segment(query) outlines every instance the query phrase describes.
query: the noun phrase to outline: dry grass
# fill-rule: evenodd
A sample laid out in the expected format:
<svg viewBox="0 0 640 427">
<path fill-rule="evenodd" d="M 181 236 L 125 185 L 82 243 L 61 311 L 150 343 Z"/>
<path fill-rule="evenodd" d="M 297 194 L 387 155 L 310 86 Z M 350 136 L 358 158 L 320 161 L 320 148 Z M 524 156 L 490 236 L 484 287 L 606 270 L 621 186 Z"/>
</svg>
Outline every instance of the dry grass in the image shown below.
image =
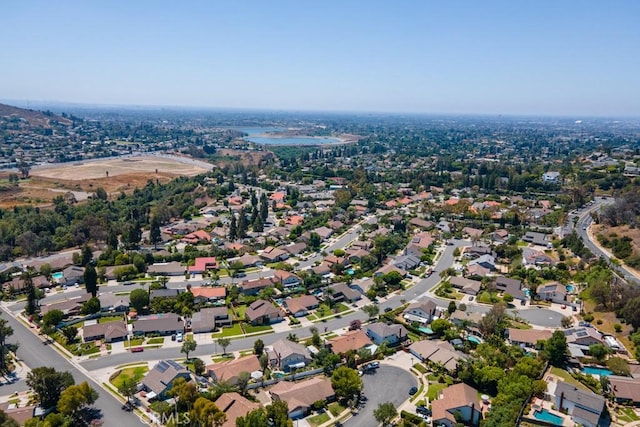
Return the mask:
<svg viewBox="0 0 640 427">
<path fill-rule="evenodd" d="M 595 305 L 594 301 L 584 300 L 585 312 L 593 314 L 594 319 L 591 323 L 597 327 L 601 331 L 615 336 L 629 351 L 630 356 L 634 354 L 634 344 L 630 341 L 629 336 L 633 331 L 631 325 L 621 323 L 620 319 L 617 319 L 614 312 L 603 312 L 595 311 Z M 616 332 L 614 326 L 616 323 L 621 324 L 622 328 L 621 332 Z M 602 323 L 598 324 L 599 319 Z"/>
</svg>

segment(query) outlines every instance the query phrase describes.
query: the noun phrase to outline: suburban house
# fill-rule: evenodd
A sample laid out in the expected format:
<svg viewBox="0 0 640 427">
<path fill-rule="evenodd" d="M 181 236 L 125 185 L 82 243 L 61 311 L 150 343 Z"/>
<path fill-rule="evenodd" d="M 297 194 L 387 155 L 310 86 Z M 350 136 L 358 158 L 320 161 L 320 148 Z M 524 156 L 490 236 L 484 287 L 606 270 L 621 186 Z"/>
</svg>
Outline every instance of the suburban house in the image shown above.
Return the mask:
<svg viewBox="0 0 640 427">
<path fill-rule="evenodd" d="M 278 368 L 286 372 L 292 369 L 302 368 L 306 366 L 311 360 L 310 354 L 306 347 L 298 343 L 285 339 L 280 339 L 271 345 L 267 352 L 269 358 L 270 366 Z"/>
<path fill-rule="evenodd" d="M 253 325 L 268 325 L 283 320 L 283 314 L 281 310 L 268 301 L 259 299 L 254 302 L 246 308 L 245 315 L 246 319 Z"/>
<path fill-rule="evenodd" d="M 323 241 L 329 238 L 333 235 L 334 231 L 330 228 L 323 226 L 313 230 Z"/>
<path fill-rule="evenodd" d="M 275 270 L 273 278 L 273 281 L 283 286 L 284 288 L 295 287 L 301 284 L 302 280 L 298 276 L 293 273 L 283 270 Z"/>
<path fill-rule="evenodd" d="M 408 333 L 404 326 L 399 324 L 393 324 L 389 325 L 385 323 L 378 322 L 367 325 L 365 329 L 368 337 L 377 345 L 384 343 L 391 346 L 401 344 L 408 339 Z"/>
<path fill-rule="evenodd" d="M 224 326 L 231 326 L 232 321 L 225 306 L 220 307 L 204 308 L 197 312 L 194 312 L 190 320 L 191 329 L 193 333 L 197 333 L 210 332 Z"/>
<path fill-rule="evenodd" d="M 458 276 L 452 276 L 450 279 L 450 283 L 452 287 L 458 289 L 460 292 L 471 295 L 477 295 L 481 288 L 482 282 L 465 278 Z"/>
<path fill-rule="evenodd" d="M 324 258 L 324 262 L 328 264 L 331 268 L 335 265 L 340 265 L 344 267 L 349 267 L 350 263 L 349 259 L 345 257 L 338 257 L 334 255 L 329 255 Z"/>
<path fill-rule="evenodd" d="M 156 298 L 176 298 L 183 290 L 180 289 L 162 288 L 160 289 L 151 289 L 149 298 L 151 302 Z"/>
<path fill-rule="evenodd" d="M 555 398 L 554 402 L 557 410 L 562 411 L 570 415 L 573 422 L 586 427 L 597 427 L 601 417 L 605 409 L 605 404 L 606 400 L 603 396 L 577 388 L 573 385 L 559 380 L 555 386 L 554 394 Z"/>
<path fill-rule="evenodd" d="M 3 283 L 2 287 L 5 292 L 18 293 L 23 293 L 27 291 L 27 289 L 21 276 L 18 276 L 7 282 Z M 37 276 L 32 278 L 32 282 L 34 287 L 38 289 L 42 289 L 47 288 L 52 286 L 52 285 L 45 276 Z"/>
<path fill-rule="evenodd" d="M 421 261 L 419 256 L 413 255 L 402 255 L 395 258 L 392 262 L 393 265 L 398 268 L 405 271 L 411 270 L 419 266 Z"/>
<path fill-rule="evenodd" d="M 183 366 L 172 360 L 162 360 L 155 365 L 145 376 L 141 382 L 142 386 L 147 393 L 146 397 L 150 400 L 154 399 L 163 400 L 167 399 L 166 392 L 170 390 L 175 380 L 179 378 L 183 378 L 188 382 L 191 378 L 191 373 Z"/>
<path fill-rule="evenodd" d="M 373 273 L 374 276 L 377 277 L 385 275 L 393 271 L 397 272 L 403 277 L 405 277 L 407 273 L 406 271 L 392 264 L 388 264 L 380 268 Z"/>
<path fill-rule="evenodd" d="M 261 258 L 268 262 L 274 262 L 286 260 L 289 256 L 288 252 L 282 249 L 270 246 L 264 249 L 260 255 Z"/>
<path fill-rule="evenodd" d="M 209 270 L 219 270 L 219 265 L 215 257 L 197 257 L 194 261 L 194 265 L 188 267 L 188 272 L 191 274 L 201 274 Z"/>
<path fill-rule="evenodd" d="M 174 276 L 179 276 L 185 274 L 185 267 L 177 261 L 171 261 L 173 262 L 161 263 L 155 263 L 147 267 L 147 273 L 151 276 L 161 275 Z"/>
<path fill-rule="evenodd" d="M 351 350 L 357 351 L 363 348 L 371 347 L 373 343 L 364 331 L 360 330 L 353 330 L 355 331 L 350 331 L 342 335 L 331 339 L 327 341 L 327 345 L 334 354 L 344 354 Z"/>
<path fill-rule="evenodd" d="M 503 276 L 498 276 L 495 281 L 496 289 L 504 294 L 508 294 L 512 296 L 517 300 L 524 301 L 528 299 L 528 298 L 525 292 L 522 288 L 522 282 L 517 279 L 508 278 Z"/>
<path fill-rule="evenodd" d="M 552 331 L 548 330 L 532 329 L 522 329 L 508 328 L 507 331 L 509 344 L 530 348 L 537 348 L 537 343 L 540 341 L 545 341 L 552 337 Z"/>
<path fill-rule="evenodd" d="M 283 304 L 284 306 L 291 315 L 295 317 L 302 317 L 307 315 L 312 310 L 318 308 L 319 304 L 318 300 L 315 296 L 311 295 L 302 295 L 302 296 L 286 299 Z"/>
<path fill-rule="evenodd" d="M 547 171 L 549 172 L 545 172 L 542 176 L 542 180 L 545 182 L 552 183 L 559 183 L 560 179 L 560 172 L 556 171 Z"/>
<path fill-rule="evenodd" d="M 50 311 L 55 310 L 60 310 L 65 317 L 79 314 L 85 302 L 87 302 L 91 296 L 91 294 L 85 294 L 82 296 L 48 304 L 41 306 L 41 313 L 43 316 Z"/>
<path fill-rule="evenodd" d="M 337 283 L 330 286 L 325 294 L 326 298 L 333 300 L 335 302 L 354 302 L 359 300 L 363 297 L 361 294 L 344 283 Z"/>
<path fill-rule="evenodd" d="M 482 405 L 478 397 L 478 391 L 472 387 L 464 383 L 460 383 L 448 387 L 442 390 L 437 400 L 432 401 L 432 415 L 433 425 L 452 427 L 456 426 L 462 423 L 466 426 L 478 426 L 482 417 Z"/>
<path fill-rule="evenodd" d="M 313 273 L 325 279 L 329 277 L 331 273 L 331 269 L 328 263 L 323 262 L 317 266 L 312 267 L 311 269 Z"/>
<path fill-rule="evenodd" d="M 588 327 L 579 327 L 577 328 L 570 328 L 565 330 L 564 333 L 568 344 L 572 344 L 580 346 L 587 351 L 589 346 L 597 344 L 604 344 L 603 338 L 601 333 L 594 328 Z"/>
<path fill-rule="evenodd" d="M 409 346 L 410 353 L 417 357 L 420 361 L 434 363 L 444 367 L 446 369 L 451 372 L 456 371 L 458 360 L 466 358 L 463 354 L 456 352 L 452 345 L 447 342 L 432 340 L 423 340 L 415 342 Z"/>
<path fill-rule="evenodd" d="M 430 300 L 426 300 L 422 302 L 411 303 L 405 310 L 404 313 L 404 318 L 410 322 L 414 322 L 414 321 L 425 324 L 431 323 L 437 315 L 439 313 L 436 304 Z"/>
<path fill-rule="evenodd" d="M 426 230 L 433 228 L 435 224 L 433 222 L 426 220 L 421 219 L 417 217 L 410 219 L 409 224 L 411 225 L 421 229 Z"/>
<path fill-rule="evenodd" d="M 84 268 L 76 266 L 69 266 L 62 271 L 63 275 L 64 284 L 68 284 L 66 285 L 77 283 L 81 284 L 84 283 Z"/>
<path fill-rule="evenodd" d="M 254 372 L 261 372 L 262 368 L 256 355 L 249 355 L 251 356 L 242 357 L 237 359 L 215 363 L 207 366 L 206 371 L 214 383 L 224 382 L 228 382 L 233 385 L 237 383 L 240 373 L 245 372 L 250 374 Z"/>
<path fill-rule="evenodd" d="M 105 293 L 102 293 L 97 296 L 100 302 L 100 307 L 101 311 L 106 312 L 125 312 L 129 310 L 130 302 L 128 295 L 117 295 L 114 293 L 109 292 Z"/>
<path fill-rule="evenodd" d="M 531 267 L 537 267 L 547 265 L 554 264 L 553 259 L 543 252 L 535 250 L 531 248 L 524 247 L 522 251 L 522 259 L 523 265 Z"/>
<path fill-rule="evenodd" d="M 459 327 L 467 327 L 465 326 L 478 327 L 479 323 L 484 315 L 483 313 L 457 310 L 449 316 L 449 320 L 454 324 Z"/>
<path fill-rule="evenodd" d="M 261 407 L 260 403 L 253 402 L 247 399 L 236 392 L 230 392 L 222 394 L 214 403 L 220 410 L 226 414 L 226 420 L 222 427 L 235 427 L 237 418 L 246 416 L 249 413 Z"/>
<path fill-rule="evenodd" d="M 103 340 L 107 343 L 109 343 L 122 340 L 126 338 L 128 334 L 127 326 L 124 321 L 120 320 L 121 321 L 115 321 L 103 323 L 97 323 L 89 325 L 85 324 L 82 330 L 83 341 L 85 342 Z"/>
<path fill-rule="evenodd" d="M 257 295 L 261 290 L 269 287 L 273 287 L 273 281 L 269 278 L 263 278 L 259 279 L 246 281 L 243 281 L 239 287 L 239 289 L 243 294 L 248 295 Z"/>
<path fill-rule="evenodd" d="M 484 254 L 475 259 L 471 260 L 467 265 L 469 267 L 476 265 L 492 271 L 496 270 L 495 261 L 494 255 Z"/>
<path fill-rule="evenodd" d="M 278 401 L 283 401 L 287 403 L 289 412 L 289 417 L 293 419 L 301 418 L 307 415 L 312 408 L 314 403 L 318 401 L 329 401 L 334 399 L 335 395 L 330 379 L 323 377 L 316 377 L 296 382 L 283 381 L 276 384 L 269 391 L 273 400 Z"/>
<path fill-rule="evenodd" d="M 558 303 L 565 303 L 566 301 L 567 293 L 566 286 L 563 285 L 557 282 L 553 282 L 545 284 L 539 285 L 536 290 L 538 297 L 543 300 Z"/>
<path fill-rule="evenodd" d="M 522 238 L 523 241 L 535 245 L 549 248 L 552 244 L 550 236 L 546 234 L 532 231 L 528 231 Z"/>
<path fill-rule="evenodd" d="M 209 302 L 224 301 L 226 294 L 226 288 L 221 286 L 216 287 L 191 287 L 189 291 L 193 294 L 195 303 Z"/>
<path fill-rule="evenodd" d="M 136 336 L 150 334 L 169 335 L 180 332 L 184 332 L 184 323 L 181 317 L 173 313 L 163 313 L 152 315 L 139 317 L 132 325 L 132 333 Z"/>
<path fill-rule="evenodd" d="M 614 398 L 617 403 L 624 404 L 629 404 L 636 405 L 640 404 L 640 381 L 636 378 L 611 375 L 607 377 L 609 384 L 609 392 Z"/>
<path fill-rule="evenodd" d="M 228 260 L 230 263 L 234 262 L 238 262 L 242 264 L 243 268 L 252 267 L 253 267 L 262 263 L 261 259 L 258 257 L 247 253 L 237 258 L 232 258 Z"/>
<path fill-rule="evenodd" d="M 287 251 L 290 255 L 294 255 L 295 256 L 300 254 L 304 252 L 307 248 L 307 244 L 303 242 L 299 242 L 294 244 L 283 247 L 283 249 Z"/>
</svg>

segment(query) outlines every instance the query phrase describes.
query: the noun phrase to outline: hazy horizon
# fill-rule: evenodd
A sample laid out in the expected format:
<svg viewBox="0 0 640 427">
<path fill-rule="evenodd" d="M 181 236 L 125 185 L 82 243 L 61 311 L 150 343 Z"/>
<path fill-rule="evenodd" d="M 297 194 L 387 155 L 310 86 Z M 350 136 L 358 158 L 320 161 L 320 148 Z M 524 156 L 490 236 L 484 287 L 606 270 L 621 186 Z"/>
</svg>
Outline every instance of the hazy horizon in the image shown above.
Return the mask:
<svg viewBox="0 0 640 427">
<path fill-rule="evenodd" d="M 640 117 L 640 58 L 633 54 L 640 43 L 640 4 L 629 0 L 610 5 L 595 1 L 542 2 L 515 4 L 507 0 L 482 2 L 462 1 L 455 5 L 413 1 L 395 5 L 380 1 L 343 3 L 333 1 L 305 4 L 289 1 L 235 3 L 195 1 L 185 5 L 162 1 L 92 3 L 72 0 L 59 3 L 29 0 L 7 4 L 0 18 L 0 35 L 7 41 L 0 77 L 0 97 L 21 102 L 74 104 L 122 107 L 359 113 L 576 117 Z"/>
</svg>

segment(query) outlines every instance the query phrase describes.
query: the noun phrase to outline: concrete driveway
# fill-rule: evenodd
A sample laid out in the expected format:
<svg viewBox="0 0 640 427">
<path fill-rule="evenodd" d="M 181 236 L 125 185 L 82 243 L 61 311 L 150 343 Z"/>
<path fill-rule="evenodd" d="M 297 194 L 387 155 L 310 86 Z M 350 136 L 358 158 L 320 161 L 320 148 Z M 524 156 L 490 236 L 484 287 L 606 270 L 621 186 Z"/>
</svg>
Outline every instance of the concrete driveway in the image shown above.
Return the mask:
<svg viewBox="0 0 640 427">
<path fill-rule="evenodd" d="M 364 389 L 364 394 L 368 399 L 365 406 L 360 410 L 359 414 L 352 417 L 343 424 L 348 427 L 368 427 L 377 426 L 378 424 L 373 415 L 373 412 L 381 403 L 390 402 L 397 408 L 410 397 L 408 391 L 413 386 L 418 386 L 418 381 L 413 375 L 405 370 L 398 367 L 381 364 L 380 368 L 375 371 L 375 373 L 363 375 Z"/>
</svg>

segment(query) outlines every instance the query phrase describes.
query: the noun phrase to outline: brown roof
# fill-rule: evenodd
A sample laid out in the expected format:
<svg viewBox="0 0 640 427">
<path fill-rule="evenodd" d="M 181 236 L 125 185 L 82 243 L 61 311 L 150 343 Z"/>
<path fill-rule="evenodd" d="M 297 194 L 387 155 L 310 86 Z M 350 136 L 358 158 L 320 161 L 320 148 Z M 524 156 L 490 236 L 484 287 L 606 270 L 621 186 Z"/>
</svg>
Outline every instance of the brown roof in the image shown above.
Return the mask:
<svg viewBox="0 0 640 427">
<path fill-rule="evenodd" d="M 456 421 L 454 415 L 455 409 L 467 406 L 472 406 L 479 411 L 481 410 L 481 403 L 478 398 L 476 389 L 464 383 L 459 383 L 446 388 L 441 393 L 439 399 L 432 402 L 433 420 L 436 421 L 444 419 L 451 420 L 454 424 Z"/>
<path fill-rule="evenodd" d="M 302 311 L 307 310 L 311 307 L 317 306 L 319 303 L 318 299 L 312 295 L 304 295 L 299 297 L 288 299 L 284 302 L 288 309 L 292 314 Z"/>
<path fill-rule="evenodd" d="M 238 359 L 215 363 L 207 366 L 207 371 L 214 380 L 215 382 L 228 381 L 232 382 L 236 381 L 241 372 L 246 372 L 250 373 L 255 371 L 259 371 L 262 369 L 259 361 L 256 355 L 249 355 L 251 356 L 242 357 Z"/>
<path fill-rule="evenodd" d="M 244 290 L 259 289 L 271 286 L 273 286 L 273 281 L 269 278 L 262 278 L 264 279 L 259 279 L 247 281 L 243 281 L 241 285 L 241 289 Z"/>
<path fill-rule="evenodd" d="M 245 309 L 245 314 L 248 320 L 252 321 L 261 317 L 267 316 L 269 317 L 274 316 L 280 314 L 280 310 L 276 307 L 270 302 L 265 300 L 257 300 Z"/>
<path fill-rule="evenodd" d="M 527 329 L 521 329 L 509 328 L 508 331 L 509 340 L 512 342 L 523 343 L 534 345 L 539 341 L 544 340 L 548 340 L 552 335 L 552 331 L 547 330 Z"/>
<path fill-rule="evenodd" d="M 235 392 L 223 393 L 215 402 L 216 406 L 223 412 L 226 414 L 226 420 L 222 427 L 235 427 L 237 418 L 242 417 L 261 406 L 259 403 L 252 402 Z"/>
<path fill-rule="evenodd" d="M 618 399 L 630 400 L 634 402 L 640 402 L 640 380 L 637 378 L 623 377 L 610 375 L 612 376 L 607 377 L 613 395 Z"/>
<path fill-rule="evenodd" d="M 312 406 L 315 402 L 320 400 L 324 401 L 335 395 L 330 380 L 324 377 L 316 377 L 304 381 L 294 382 L 283 381 L 277 384 L 270 389 L 270 394 L 275 400 L 279 400 L 287 402 L 289 411 L 290 412 L 300 408 L 306 409 Z"/>
<path fill-rule="evenodd" d="M 372 342 L 363 330 L 357 330 L 348 332 L 341 336 L 339 336 L 328 341 L 328 344 L 334 354 L 342 354 L 347 352 L 350 350 L 358 350 L 364 347 L 372 344 Z"/>
<path fill-rule="evenodd" d="M 115 321 L 103 323 L 99 323 L 92 325 L 87 325 L 83 327 L 83 336 L 85 340 L 88 338 L 102 336 L 107 340 L 111 340 L 119 338 L 125 337 L 128 333 L 126 324 L 121 320 Z"/>
</svg>

